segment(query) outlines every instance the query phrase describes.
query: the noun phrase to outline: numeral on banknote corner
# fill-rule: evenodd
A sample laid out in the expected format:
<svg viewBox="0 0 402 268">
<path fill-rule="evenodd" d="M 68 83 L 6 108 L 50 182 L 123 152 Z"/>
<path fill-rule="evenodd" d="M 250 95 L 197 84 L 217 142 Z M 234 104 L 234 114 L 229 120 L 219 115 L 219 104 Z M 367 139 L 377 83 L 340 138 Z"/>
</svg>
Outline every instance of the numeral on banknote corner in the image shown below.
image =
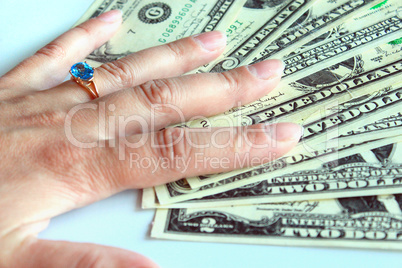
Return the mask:
<svg viewBox="0 0 402 268">
<path fill-rule="evenodd" d="M 202 120 L 204 121 L 201 121 L 201 124 L 203 128 L 207 128 L 210 127 L 210 126 L 206 120 Z"/>
<path fill-rule="evenodd" d="M 201 226 L 200 231 L 202 232 L 211 233 L 215 231 L 215 228 L 212 227 L 217 223 L 215 219 L 211 218 L 203 218 L 200 225 Z"/>
</svg>

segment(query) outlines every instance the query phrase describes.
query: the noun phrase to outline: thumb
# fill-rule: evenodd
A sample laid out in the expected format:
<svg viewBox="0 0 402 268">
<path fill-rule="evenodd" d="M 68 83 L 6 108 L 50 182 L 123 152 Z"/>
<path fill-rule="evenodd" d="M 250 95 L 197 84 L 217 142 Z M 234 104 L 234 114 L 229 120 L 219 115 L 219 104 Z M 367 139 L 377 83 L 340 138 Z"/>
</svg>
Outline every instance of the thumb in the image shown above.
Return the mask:
<svg viewBox="0 0 402 268">
<path fill-rule="evenodd" d="M 15 259 L 11 267 L 52 267 L 63 268 L 106 267 L 139 267 L 143 268 L 148 267 L 159 267 L 147 258 L 139 254 L 125 250 L 117 248 L 86 243 L 77 243 L 62 241 L 55 241 L 34 239 L 22 245 L 21 251 L 14 255 Z"/>
</svg>

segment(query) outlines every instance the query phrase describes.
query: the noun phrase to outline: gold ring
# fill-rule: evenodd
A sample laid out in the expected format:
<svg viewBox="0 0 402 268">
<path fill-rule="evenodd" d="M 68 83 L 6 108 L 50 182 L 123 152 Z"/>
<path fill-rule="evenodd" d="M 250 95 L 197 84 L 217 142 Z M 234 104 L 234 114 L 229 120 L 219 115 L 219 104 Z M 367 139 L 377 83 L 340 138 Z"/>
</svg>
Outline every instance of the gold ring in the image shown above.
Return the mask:
<svg viewBox="0 0 402 268">
<path fill-rule="evenodd" d="M 99 98 L 99 93 L 97 89 L 96 85 L 94 81 L 94 68 L 85 62 L 78 62 L 72 66 L 70 70 L 71 78 L 74 81 L 80 85 L 84 87 L 91 96 L 94 99 Z"/>
</svg>

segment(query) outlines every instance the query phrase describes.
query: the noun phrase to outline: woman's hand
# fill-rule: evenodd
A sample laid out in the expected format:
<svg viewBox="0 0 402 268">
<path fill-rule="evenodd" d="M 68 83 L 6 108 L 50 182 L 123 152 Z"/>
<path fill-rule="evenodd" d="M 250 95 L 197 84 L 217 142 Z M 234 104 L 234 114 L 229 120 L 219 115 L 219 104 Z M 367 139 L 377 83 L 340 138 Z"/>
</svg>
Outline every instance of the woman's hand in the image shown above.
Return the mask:
<svg viewBox="0 0 402 268">
<path fill-rule="evenodd" d="M 24 61 L 0 79 L 0 267 L 153 267 L 154 263 L 142 256 L 125 250 L 90 244 L 82 244 L 59 241 L 38 240 L 35 236 L 45 228 L 52 217 L 107 197 L 128 188 L 140 188 L 163 184 L 185 177 L 223 172 L 238 168 L 235 158 L 255 160 L 246 164 L 261 164 L 279 157 L 295 146 L 301 136 L 301 127 L 290 123 L 267 125 L 262 124 L 241 128 L 220 128 L 204 130 L 180 128 L 171 128 L 157 131 L 172 124 L 198 116 L 212 116 L 241 104 L 245 104 L 264 96 L 278 84 L 283 67 L 280 61 L 272 60 L 218 74 L 180 75 L 207 63 L 219 56 L 224 50 L 226 39 L 220 32 L 211 32 L 179 40 L 173 43 L 141 51 L 114 62 L 105 64 L 95 70 L 95 80 L 101 97 L 93 101 L 83 87 L 72 81 L 62 83 L 72 65 L 86 57 L 89 53 L 110 39 L 121 23 L 121 12 L 111 11 L 88 21 L 64 34 Z M 146 159 L 154 163 L 162 159 L 165 166 L 138 166 L 139 159 Z M 208 162 L 210 158 L 225 159 L 226 164 L 217 166 Z"/>
</svg>

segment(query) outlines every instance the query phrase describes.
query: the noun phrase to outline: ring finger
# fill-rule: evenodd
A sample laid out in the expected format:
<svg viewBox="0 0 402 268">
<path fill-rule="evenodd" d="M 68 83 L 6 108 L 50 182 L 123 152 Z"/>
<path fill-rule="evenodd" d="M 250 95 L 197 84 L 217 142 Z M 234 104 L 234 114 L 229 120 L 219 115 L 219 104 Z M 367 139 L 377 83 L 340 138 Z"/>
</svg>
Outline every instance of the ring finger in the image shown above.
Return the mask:
<svg viewBox="0 0 402 268">
<path fill-rule="evenodd" d="M 278 84 L 283 70 L 283 62 L 276 60 L 268 60 L 246 67 L 242 67 L 223 73 L 212 73 L 196 74 L 167 79 L 154 80 L 133 88 L 120 91 L 100 98 L 89 104 L 74 107 L 67 115 L 67 127 L 72 126 L 71 128 L 91 139 L 112 139 L 118 136 L 124 136 L 158 130 L 172 124 L 190 120 L 194 117 L 216 115 L 234 107 L 249 103 L 264 96 Z M 104 125 L 106 133 L 100 133 L 99 125 Z"/>
</svg>

